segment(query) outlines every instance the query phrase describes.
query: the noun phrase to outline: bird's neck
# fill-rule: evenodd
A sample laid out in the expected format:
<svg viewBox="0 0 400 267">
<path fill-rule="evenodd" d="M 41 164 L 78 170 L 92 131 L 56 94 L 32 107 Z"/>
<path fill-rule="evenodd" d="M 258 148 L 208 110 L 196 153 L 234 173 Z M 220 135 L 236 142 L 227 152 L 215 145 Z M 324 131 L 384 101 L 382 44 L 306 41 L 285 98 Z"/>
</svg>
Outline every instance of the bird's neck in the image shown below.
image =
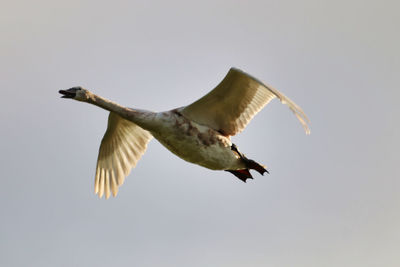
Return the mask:
<svg viewBox="0 0 400 267">
<path fill-rule="evenodd" d="M 87 94 L 87 102 L 109 111 L 117 114 L 123 118 L 132 122 L 133 122 L 143 128 L 149 130 L 152 128 L 153 121 L 156 114 L 155 112 L 148 111 L 136 109 L 125 107 L 107 99 L 100 96 L 94 94 L 88 91 Z"/>
</svg>

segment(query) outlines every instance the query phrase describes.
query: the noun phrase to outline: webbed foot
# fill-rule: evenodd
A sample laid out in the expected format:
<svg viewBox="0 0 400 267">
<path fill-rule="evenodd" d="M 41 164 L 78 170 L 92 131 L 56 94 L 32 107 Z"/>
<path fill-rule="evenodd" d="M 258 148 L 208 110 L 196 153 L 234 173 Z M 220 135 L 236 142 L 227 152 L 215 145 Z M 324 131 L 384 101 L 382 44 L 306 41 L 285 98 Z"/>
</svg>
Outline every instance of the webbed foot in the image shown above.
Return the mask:
<svg viewBox="0 0 400 267">
<path fill-rule="evenodd" d="M 225 170 L 233 174 L 237 177 L 244 182 L 246 182 L 247 179 L 253 179 L 253 178 L 248 169 L 244 169 L 240 170 Z"/>
<path fill-rule="evenodd" d="M 265 172 L 269 174 L 268 170 L 262 165 L 258 163 L 253 160 L 247 158 L 244 154 L 240 152 L 235 144 L 231 144 L 231 150 L 237 153 L 239 156 L 244 162 L 247 168 L 248 169 L 234 170 L 225 170 L 229 172 L 230 172 L 244 182 L 249 178 L 253 179 L 249 171 L 249 169 L 253 169 L 260 173 L 263 176 Z"/>
</svg>

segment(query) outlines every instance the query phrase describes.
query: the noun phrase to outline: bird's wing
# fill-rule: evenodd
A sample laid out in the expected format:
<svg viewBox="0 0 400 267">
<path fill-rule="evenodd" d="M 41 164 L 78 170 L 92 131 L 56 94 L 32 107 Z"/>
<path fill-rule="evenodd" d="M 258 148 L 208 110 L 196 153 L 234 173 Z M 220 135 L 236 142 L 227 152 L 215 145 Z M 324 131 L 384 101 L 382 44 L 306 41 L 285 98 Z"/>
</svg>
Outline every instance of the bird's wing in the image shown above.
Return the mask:
<svg viewBox="0 0 400 267">
<path fill-rule="evenodd" d="M 112 112 L 110 112 L 107 129 L 101 142 L 97 163 L 95 181 L 95 193 L 101 198 L 105 192 L 106 199 L 108 199 L 111 191 L 114 197 L 117 195 L 118 187 L 122 185 L 126 177 L 130 172 L 133 167 L 135 167 L 138 161 L 144 153 L 147 147 L 148 142 L 151 140 L 152 136 L 149 132 L 143 129 L 134 123 L 124 119 L 118 115 Z"/>
<path fill-rule="evenodd" d="M 283 104 L 287 104 L 301 123 L 307 134 L 311 133 L 308 126 L 309 121 L 303 110 L 288 98 L 277 90 L 263 83 L 244 72 L 232 67 L 218 86 L 206 95 L 195 102 L 183 108 L 180 112 L 187 118 L 200 124 L 207 125 L 215 130 L 219 131 L 225 135 L 230 136 L 234 135 L 242 131 L 254 116 L 257 113 L 276 96 Z"/>
</svg>

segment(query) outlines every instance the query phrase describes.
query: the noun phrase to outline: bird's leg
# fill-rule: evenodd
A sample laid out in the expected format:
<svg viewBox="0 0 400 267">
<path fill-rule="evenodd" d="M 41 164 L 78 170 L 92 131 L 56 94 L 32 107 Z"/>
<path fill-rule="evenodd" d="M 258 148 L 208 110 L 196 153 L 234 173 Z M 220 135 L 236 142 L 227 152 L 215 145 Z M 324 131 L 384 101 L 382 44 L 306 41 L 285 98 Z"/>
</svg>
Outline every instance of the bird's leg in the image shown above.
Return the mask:
<svg viewBox="0 0 400 267">
<path fill-rule="evenodd" d="M 235 144 L 232 144 L 231 146 L 231 150 L 237 153 L 241 159 L 245 162 L 246 167 L 248 168 L 246 174 L 247 176 L 248 169 L 253 169 L 260 173 L 262 176 L 265 172 L 269 173 L 268 170 L 266 170 L 264 166 L 258 163 L 253 160 L 247 158 L 244 154 L 240 152 Z M 252 178 L 249 172 L 250 177 L 247 178 Z M 234 173 L 237 177 L 239 176 Z M 241 179 L 240 176 L 239 178 Z"/>
<path fill-rule="evenodd" d="M 241 153 L 238 149 L 236 145 L 232 143 L 231 148 L 231 150 L 235 152 L 239 155 L 241 159 L 246 159 L 244 155 L 244 154 Z"/>
<path fill-rule="evenodd" d="M 239 170 L 225 170 L 231 173 L 237 177 L 245 183 L 248 178 L 253 179 L 252 175 L 250 174 L 249 169 L 243 169 Z M 231 148 L 231 150 L 237 153 L 241 159 L 243 159 L 245 158 L 243 154 L 239 151 L 236 145 L 232 143 Z"/>
<path fill-rule="evenodd" d="M 231 173 L 241 180 L 241 181 L 246 182 L 247 179 L 253 179 L 252 175 L 250 174 L 249 169 L 243 169 L 239 170 L 224 170 Z"/>
</svg>

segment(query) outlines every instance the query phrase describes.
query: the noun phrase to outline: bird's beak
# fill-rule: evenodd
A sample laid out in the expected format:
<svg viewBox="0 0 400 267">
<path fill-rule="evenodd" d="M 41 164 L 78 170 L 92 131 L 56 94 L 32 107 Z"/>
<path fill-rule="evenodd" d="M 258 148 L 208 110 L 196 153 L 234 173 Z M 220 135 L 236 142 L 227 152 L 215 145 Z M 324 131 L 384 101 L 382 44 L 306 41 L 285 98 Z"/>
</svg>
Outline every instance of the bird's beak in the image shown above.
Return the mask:
<svg viewBox="0 0 400 267">
<path fill-rule="evenodd" d="M 66 90 L 59 90 L 59 93 L 63 95 L 61 98 L 74 98 L 76 96 L 76 92 L 80 89 L 73 87 L 75 88 L 71 88 Z"/>
</svg>

